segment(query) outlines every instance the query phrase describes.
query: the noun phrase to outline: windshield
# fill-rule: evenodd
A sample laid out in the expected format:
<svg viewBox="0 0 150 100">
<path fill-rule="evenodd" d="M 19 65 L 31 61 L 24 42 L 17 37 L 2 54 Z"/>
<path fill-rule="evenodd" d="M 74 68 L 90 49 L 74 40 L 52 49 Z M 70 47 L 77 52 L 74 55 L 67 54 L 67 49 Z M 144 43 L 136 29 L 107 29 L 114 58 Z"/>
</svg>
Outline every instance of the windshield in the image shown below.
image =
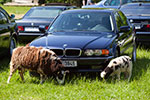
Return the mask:
<svg viewBox="0 0 150 100">
<path fill-rule="evenodd" d="M 138 2 L 150 2 L 150 0 L 105 0 L 104 5 L 107 6 L 119 6 L 127 3 Z M 100 2 L 95 5 L 97 5 L 101 4 L 101 0 Z"/>
<path fill-rule="evenodd" d="M 106 0 L 104 4 L 106 6 L 117 6 L 121 5 L 132 2 L 132 0 Z M 100 2 L 96 4 L 98 5 L 102 2 L 100 1 Z"/>
<path fill-rule="evenodd" d="M 61 9 L 49 8 L 36 8 L 34 9 L 30 9 L 26 15 L 23 17 L 28 18 L 54 18 L 63 11 Z"/>
<path fill-rule="evenodd" d="M 63 14 L 57 18 L 50 28 L 49 31 L 50 32 L 58 32 L 63 31 L 67 32 L 74 31 L 90 31 L 107 32 L 112 32 L 114 30 L 112 21 L 112 17 L 111 17 L 110 13 L 98 12 L 74 12 L 76 13 L 71 13 Z"/>
<path fill-rule="evenodd" d="M 140 5 L 142 6 L 136 5 L 132 5 L 128 6 L 125 6 L 121 8 L 121 12 L 122 10 L 124 12 L 126 16 L 140 15 L 143 16 L 141 15 L 146 16 L 146 15 L 150 16 L 150 10 L 149 12 L 150 8 L 150 5 Z"/>
<path fill-rule="evenodd" d="M 150 0 L 132 0 L 132 2 L 150 2 Z"/>
</svg>

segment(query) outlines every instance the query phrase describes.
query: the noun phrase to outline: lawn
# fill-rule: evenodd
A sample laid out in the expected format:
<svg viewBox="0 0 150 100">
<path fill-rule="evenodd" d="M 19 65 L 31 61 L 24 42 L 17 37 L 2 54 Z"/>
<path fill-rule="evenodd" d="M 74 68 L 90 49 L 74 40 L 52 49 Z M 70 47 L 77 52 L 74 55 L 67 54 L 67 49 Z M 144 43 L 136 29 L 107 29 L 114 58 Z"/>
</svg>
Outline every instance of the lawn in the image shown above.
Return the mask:
<svg viewBox="0 0 150 100">
<path fill-rule="evenodd" d="M 6 6 L 0 5 L 0 6 L 6 10 L 10 15 L 13 14 L 15 14 L 15 18 L 18 19 L 22 17 L 31 7 L 27 7 L 17 6 Z"/>
<path fill-rule="evenodd" d="M 117 82 L 112 82 L 109 80 L 106 82 L 100 79 L 99 80 L 98 73 L 96 77 L 92 78 L 79 75 L 75 75 L 71 77 L 67 77 L 65 85 L 57 85 L 55 81 L 50 78 L 42 85 L 38 83 L 40 82 L 38 78 L 30 77 L 27 71 L 25 74 L 25 83 L 22 82 L 18 73 L 15 73 L 10 81 L 10 84 L 7 84 L 7 79 L 9 75 L 9 58 L 4 58 L 0 60 L 0 100 L 150 100 L 150 53 L 149 49 L 138 48 L 137 51 L 137 60 L 133 67 L 133 73 L 131 79 L 129 83 L 122 78 L 121 81 Z M 11 13 L 18 14 L 23 14 L 27 12 L 30 8 L 31 7 L 17 7 L 1 6 L 5 9 L 11 14 Z M 88 76 L 91 74 L 87 74 Z"/>
<path fill-rule="evenodd" d="M 74 75 L 74 76 L 70 78 L 68 77 L 65 85 L 57 85 L 55 81 L 51 78 L 46 81 L 43 85 L 39 84 L 39 80 L 38 78 L 30 77 L 27 71 L 25 74 L 25 83 L 22 83 L 22 82 L 18 73 L 15 73 L 12 78 L 9 85 L 6 83 L 9 73 L 9 59 L 7 58 L 0 61 L 0 91 L 0 99 L 3 100 L 54 100 L 97 100 L 146 100 L 150 100 L 150 77 L 149 79 L 150 73 L 150 51 L 146 49 L 139 49 L 138 47 L 137 52 L 137 60 L 134 64 L 133 72 L 131 80 L 129 83 L 122 78 L 120 82 L 115 82 L 109 81 L 105 82 L 99 78 L 97 73 L 97 76 L 93 78 L 95 79 L 87 77 L 78 75 Z"/>
</svg>

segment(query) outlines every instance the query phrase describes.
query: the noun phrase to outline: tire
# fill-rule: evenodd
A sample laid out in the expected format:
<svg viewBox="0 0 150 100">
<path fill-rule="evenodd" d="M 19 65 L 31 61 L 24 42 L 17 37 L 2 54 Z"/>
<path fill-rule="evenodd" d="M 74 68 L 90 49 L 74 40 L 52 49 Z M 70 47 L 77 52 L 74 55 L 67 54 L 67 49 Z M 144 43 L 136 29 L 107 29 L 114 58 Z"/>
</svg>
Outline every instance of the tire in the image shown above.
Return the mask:
<svg viewBox="0 0 150 100">
<path fill-rule="evenodd" d="M 120 49 L 118 48 L 116 48 L 115 53 L 115 58 L 120 56 Z"/>
<path fill-rule="evenodd" d="M 133 50 L 132 53 L 132 61 L 135 62 L 136 60 L 136 43 L 134 38 Z"/>
<path fill-rule="evenodd" d="M 10 55 L 12 55 L 14 47 L 15 49 L 16 47 L 16 39 L 13 37 L 11 37 L 10 42 L 10 48 L 9 46 Z"/>
</svg>

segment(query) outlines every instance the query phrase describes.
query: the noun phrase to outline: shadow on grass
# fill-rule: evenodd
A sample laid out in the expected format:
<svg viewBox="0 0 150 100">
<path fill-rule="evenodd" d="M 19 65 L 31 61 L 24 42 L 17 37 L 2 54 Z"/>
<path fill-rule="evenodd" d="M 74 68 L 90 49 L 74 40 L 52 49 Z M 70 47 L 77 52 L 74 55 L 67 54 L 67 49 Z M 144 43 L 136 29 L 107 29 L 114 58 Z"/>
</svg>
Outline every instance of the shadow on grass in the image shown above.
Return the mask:
<svg viewBox="0 0 150 100">
<path fill-rule="evenodd" d="M 135 62 L 133 68 L 132 73 L 132 79 L 136 80 L 140 79 L 141 76 L 146 73 L 148 68 L 150 68 L 150 59 L 143 57 L 145 58 L 139 58 L 141 59 L 137 58 L 136 64 Z"/>
<path fill-rule="evenodd" d="M 0 63 L 0 72 L 5 71 L 8 69 L 9 69 L 10 58 L 8 57 L 3 57 L 5 58 L 1 58 Z"/>
</svg>

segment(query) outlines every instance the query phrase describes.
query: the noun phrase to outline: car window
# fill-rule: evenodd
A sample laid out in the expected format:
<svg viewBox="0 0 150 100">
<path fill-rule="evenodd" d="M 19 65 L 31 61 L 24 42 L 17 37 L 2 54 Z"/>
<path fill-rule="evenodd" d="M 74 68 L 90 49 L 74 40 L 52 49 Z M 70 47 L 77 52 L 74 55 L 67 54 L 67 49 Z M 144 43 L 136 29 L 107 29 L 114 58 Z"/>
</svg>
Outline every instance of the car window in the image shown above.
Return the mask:
<svg viewBox="0 0 150 100">
<path fill-rule="evenodd" d="M 106 6 L 117 6 L 128 3 L 132 2 L 132 0 L 105 0 L 107 1 L 103 4 Z"/>
<path fill-rule="evenodd" d="M 121 5 L 132 2 L 132 0 L 105 0 L 107 1 L 103 4 L 106 6 L 117 6 Z"/>
<path fill-rule="evenodd" d="M 5 15 L 9 18 L 10 18 L 9 14 L 2 8 L 0 8 L 3 13 L 5 13 Z"/>
<path fill-rule="evenodd" d="M 120 5 L 120 0 L 108 0 L 105 2 L 105 6 L 116 6 Z"/>
<path fill-rule="evenodd" d="M 150 14 L 149 8 L 150 10 L 150 5 L 140 5 L 142 6 L 136 5 L 127 5 L 122 7 L 121 6 L 121 11 L 123 11 L 127 16 L 138 15 L 142 15 Z M 150 15 L 146 15 L 148 16 Z"/>
<path fill-rule="evenodd" d="M 1 11 L 0 13 L 0 24 L 4 24 L 8 22 L 6 17 Z"/>
<path fill-rule="evenodd" d="M 132 2 L 150 2 L 150 0 L 132 0 Z"/>
<path fill-rule="evenodd" d="M 45 8 L 41 8 L 39 9 L 32 9 L 23 17 L 28 18 L 26 17 L 35 18 L 55 18 L 56 16 L 62 12 L 62 10 L 60 9 L 55 9 Z"/>
<path fill-rule="evenodd" d="M 63 31 L 90 31 L 111 32 L 114 30 L 113 25 L 112 17 L 110 13 L 98 12 L 93 12 L 95 13 L 89 12 L 78 12 L 80 13 L 75 13 L 63 14 L 56 19 L 56 20 L 50 28 L 49 32 L 50 31 L 54 32 Z"/>
<path fill-rule="evenodd" d="M 118 11 L 118 13 L 120 17 L 121 21 L 124 26 L 128 26 L 128 21 L 126 16 L 120 11 Z"/>
</svg>

